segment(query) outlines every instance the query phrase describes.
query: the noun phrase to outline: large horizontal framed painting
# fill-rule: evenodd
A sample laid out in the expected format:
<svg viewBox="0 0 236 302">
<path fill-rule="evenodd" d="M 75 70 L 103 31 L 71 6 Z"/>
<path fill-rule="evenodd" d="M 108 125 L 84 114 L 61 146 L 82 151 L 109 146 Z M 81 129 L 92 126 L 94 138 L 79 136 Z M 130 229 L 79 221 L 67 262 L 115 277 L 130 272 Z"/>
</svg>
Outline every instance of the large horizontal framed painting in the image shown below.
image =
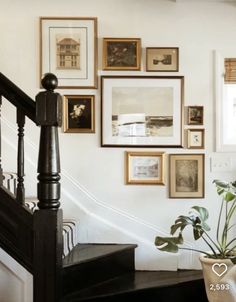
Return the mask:
<svg viewBox="0 0 236 302">
<path fill-rule="evenodd" d="M 164 152 L 133 152 L 125 151 L 126 161 L 126 171 L 125 176 L 126 184 L 136 184 L 136 185 L 140 184 L 145 185 L 145 184 L 154 185 L 164 185 L 164 167 L 163 169 L 164 161 Z"/>
<path fill-rule="evenodd" d="M 40 17 L 40 79 L 46 73 L 50 72 L 56 75 L 58 79 L 58 88 L 96 88 L 97 84 L 97 18 L 75 17 L 70 18 L 64 17 Z"/>
<path fill-rule="evenodd" d="M 204 190 L 205 160 L 205 154 L 169 154 L 169 198 L 204 198 Z"/>
<path fill-rule="evenodd" d="M 102 103 L 102 147 L 109 147 L 182 147 L 183 129 L 183 92 L 184 76 L 169 77 L 165 76 L 161 77 L 157 76 L 102 76 L 101 81 L 102 91 L 101 95 Z"/>
</svg>

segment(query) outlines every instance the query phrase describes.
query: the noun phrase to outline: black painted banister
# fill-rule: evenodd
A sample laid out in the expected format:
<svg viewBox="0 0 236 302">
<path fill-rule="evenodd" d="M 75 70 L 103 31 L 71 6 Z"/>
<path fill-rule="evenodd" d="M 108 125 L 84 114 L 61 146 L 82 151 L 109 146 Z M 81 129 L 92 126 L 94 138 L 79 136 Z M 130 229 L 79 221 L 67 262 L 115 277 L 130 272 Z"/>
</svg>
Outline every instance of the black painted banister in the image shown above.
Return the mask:
<svg viewBox="0 0 236 302">
<path fill-rule="evenodd" d="M 16 107 L 20 109 L 25 115 L 33 121 L 35 122 L 35 118 L 36 106 L 35 101 L 32 99 L 18 87 L 4 75 L 0 72 L 0 95 L 3 96 L 9 101 Z"/>
</svg>

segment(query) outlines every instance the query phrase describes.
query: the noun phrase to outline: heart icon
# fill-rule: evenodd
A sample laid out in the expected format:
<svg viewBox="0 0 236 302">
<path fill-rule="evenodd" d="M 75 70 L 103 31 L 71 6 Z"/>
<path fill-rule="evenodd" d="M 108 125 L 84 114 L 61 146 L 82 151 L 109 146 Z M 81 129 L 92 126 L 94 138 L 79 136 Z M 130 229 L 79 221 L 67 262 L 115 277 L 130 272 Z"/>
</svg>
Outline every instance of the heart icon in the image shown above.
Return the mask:
<svg viewBox="0 0 236 302">
<path fill-rule="evenodd" d="M 224 263 L 218 264 L 220 263 L 216 263 L 212 265 L 212 270 L 216 275 L 220 277 L 227 272 L 227 265 Z"/>
</svg>

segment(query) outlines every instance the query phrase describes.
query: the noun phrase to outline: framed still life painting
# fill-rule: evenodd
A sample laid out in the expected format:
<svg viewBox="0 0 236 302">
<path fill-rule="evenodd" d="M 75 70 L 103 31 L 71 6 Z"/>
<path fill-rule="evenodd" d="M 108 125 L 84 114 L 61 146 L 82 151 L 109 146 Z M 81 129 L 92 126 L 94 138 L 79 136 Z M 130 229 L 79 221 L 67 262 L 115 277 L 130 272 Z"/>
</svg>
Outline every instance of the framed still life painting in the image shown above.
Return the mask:
<svg viewBox="0 0 236 302">
<path fill-rule="evenodd" d="M 97 18 L 75 17 L 68 18 L 58 17 L 40 17 L 40 79 L 46 73 L 50 72 L 56 75 L 58 79 L 58 88 L 96 88 L 97 84 Z"/>
<path fill-rule="evenodd" d="M 103 38 L 103 70 L 140 70 L 141 66 L 141 38 Z"/>
<path fill-rule="evenodd" d="M 121 147 L 125 146 L 134 147 L 182 147 L 183 127 L 182 123 L 183 107 L 183 84 L 184 80 L 183 76 L 171 77 L 139 76 L 104 76 L 101 78 L 102 84 L 102 93 L 101 97 L 102 101 L 102 147 Z"/>
<path fill-rule="evenodd" d="M 95 109 L 94 102 L 94 95 L 65 95 L 63 102 L 63 131 L 70 133 L 95 133 L 95 120 L 94 107 Z"/>
</svg>

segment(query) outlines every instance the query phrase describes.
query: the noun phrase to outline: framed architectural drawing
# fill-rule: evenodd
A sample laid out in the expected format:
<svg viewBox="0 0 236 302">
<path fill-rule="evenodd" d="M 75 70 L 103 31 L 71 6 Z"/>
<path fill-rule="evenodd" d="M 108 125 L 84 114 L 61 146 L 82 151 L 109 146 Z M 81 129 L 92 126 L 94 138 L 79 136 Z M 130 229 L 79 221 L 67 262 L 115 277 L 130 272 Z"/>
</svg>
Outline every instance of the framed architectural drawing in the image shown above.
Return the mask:
<svg viewBox="0 0 236 302">
<path fill-rule="evenodd" d="M 191 149 L 202 149 L 204 148 L 205 134 L 205 130 L 203 129 L 188 129 L 187 132 L 188 144 L 188 148 Z"/>
<path fill-rule="evenodd" d="M 143 184 L 160 185 L 164 185 L 164 171 L 163 167 L 164 161 L 164 152 L 125 152 L 126 160 L 126 171 L 125 176 L 126 184 Z"/>
<path fill-rule="evenodd" d="M 96 88 L 97 84 L 97 18 L 79 18 L 75 17 L 71 18 L 53 17 L 40 17 L 40 79 L 46 73 L 50 72 L 56 75 L 58 79 L 58 88 Z"/>
<path fill-rule="evenodd" d="M 177 72 L 179 69 L 179 48 L 167 47 L 147 47 L 146 50 L 146 71 L 170 72 L 174 72 L 173 71 Z"/>
<path fill-rule="evenodd" d="M 169 198 L 204 198 L 204 164 L 205 154 L 169 154 Z"/>
<path fill-rule="evenodd" d="M 65 95 L 63 102 L 63 128 L 64 132 L 75 133 L 95 133 L 95 120 L 94 107 L 95 109 L 94 102 L 94 95 Z"/>
<path fill-rule="evenodd" d="M 102 114 L 101 118 L 102 122 L 102 147 L 121 147 L 125 146 L 134 147 L 182 147 L 183 117 L 183 86 L 184 80 L 183 76 L 171 77 L 139 76 L 103 76 L 101 79 L 102 93 L 101 91 L 102 107 Z"/>
<path fill-rule="evenodd" d="M 141 38 L 103 38 L 103 70 L 140 70 L 141 64 Z"/>
</svg>

